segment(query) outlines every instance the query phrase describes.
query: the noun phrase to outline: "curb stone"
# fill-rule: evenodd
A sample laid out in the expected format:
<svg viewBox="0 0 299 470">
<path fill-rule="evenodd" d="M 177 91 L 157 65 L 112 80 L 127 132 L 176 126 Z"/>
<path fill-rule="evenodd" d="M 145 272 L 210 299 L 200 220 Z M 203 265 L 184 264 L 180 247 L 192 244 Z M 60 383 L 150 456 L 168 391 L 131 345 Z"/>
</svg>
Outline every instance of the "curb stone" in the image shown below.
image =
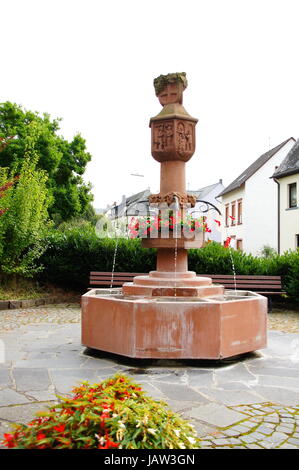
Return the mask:
<svg viewBox="0 0 299 470">
<path fill-rule="evenodd" d="M 76 303 L 80 304 L 80 296 L 75 296 L 67 299 L 60 297 L 53 297 L 41 298 L 31 299 L 9 300 L 0 300 L 0 310 L 2 310 L 28 308 L 44 305 L 52 304 L 69 303 Z"/>
</svg>

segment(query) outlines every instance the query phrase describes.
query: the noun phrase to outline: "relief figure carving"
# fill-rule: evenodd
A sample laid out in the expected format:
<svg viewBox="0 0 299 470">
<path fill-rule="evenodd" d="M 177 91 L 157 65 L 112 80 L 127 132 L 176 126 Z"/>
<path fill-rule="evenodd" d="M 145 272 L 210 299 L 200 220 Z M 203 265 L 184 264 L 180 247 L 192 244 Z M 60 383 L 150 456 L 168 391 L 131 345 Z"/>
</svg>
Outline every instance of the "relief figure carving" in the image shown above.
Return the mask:
<svg viewBox="0 0 299 470">
<path fill-rule="evenodd" d="M 154 127 L 154 142 L 155 150 L 161 151 L 168 147 L 172 146 L 173 136 L 173 124 L 171 123 L 167 123 L 163 124 L 160 124 Z"/>
</svg>

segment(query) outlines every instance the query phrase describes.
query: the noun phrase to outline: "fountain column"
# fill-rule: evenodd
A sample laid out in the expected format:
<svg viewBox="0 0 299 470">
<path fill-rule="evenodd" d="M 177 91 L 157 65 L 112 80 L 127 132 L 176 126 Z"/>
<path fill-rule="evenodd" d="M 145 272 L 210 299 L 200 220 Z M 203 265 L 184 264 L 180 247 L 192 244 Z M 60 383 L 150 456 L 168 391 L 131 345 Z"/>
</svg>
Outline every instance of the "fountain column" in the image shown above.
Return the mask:
<svg viewBox="0 0 299 470">
<path fill-rule="evenodd" d="M 194 207 L 196 200 L 195 195 L 188 195 L 186 189 L 185 164 L 193 156 L 195 149 L 195 127 L 198 120 L 189 115 L 183 105 L 183 92 L 187 86 L 186 73 L 173 73 L 166 75 L 162 75 L 154 80 L 155 93 L 162 107 L 160 113 L 150 119 L 151 137 L 151 152 L 154 159 L 160 163 L 160 193 L 149 196 L 149 202 L 159 209 L 161 218 L 168 221 L 169 211 L 173 210 L 173 215 L 177 218 L 180 211 L 180 217 L 184 219 L 188 207 Z M 123 287 L 123 293 L 128 294 L 184 296 L 188 295 L 201 296 L 215 295 L 223 293 L 223 286 L 213 286 L 210 278 L 196 276 L 196 272 L 188 271 L 188 257 L 187 250 L 191 248 L 201 248 L 204 241 L 204 232 L 185 234 L 181 228 L 171 230 L 159 233 L 158 237 L 147 237 L 142 239 L 143 246 L 147 248 L 157 248 L 157 266 L 156 271 L 151 271 L 148 276 L 135 276 L 133 284 L 127 282 Z"/>
</svg>

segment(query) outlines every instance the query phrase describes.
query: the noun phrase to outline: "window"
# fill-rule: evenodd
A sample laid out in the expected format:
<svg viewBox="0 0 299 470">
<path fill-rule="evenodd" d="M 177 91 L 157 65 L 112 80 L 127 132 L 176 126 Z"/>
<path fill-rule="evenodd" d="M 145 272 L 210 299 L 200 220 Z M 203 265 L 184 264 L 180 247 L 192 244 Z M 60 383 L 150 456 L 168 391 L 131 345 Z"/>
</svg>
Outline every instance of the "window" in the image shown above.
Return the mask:
<svg viewBox="0 0 299 470">
<path fill-rule="evenodd" d="M 288 185 L 288 190 L 289 188 L 288 195 L 288 207 L 290 208 L 297 207 L 297 184 L 295 183 L 293 183 Z"/>
<path fill-rule="evenodd" d="M 232 219 L 231 220 L 231 224 L 232 226 L 235 225 L 235 221 L 236 213 L 235 215 L 236 210 L 235 212 L 236 206 L 235 202 L 236 201 L 232 202 L 231 207 L 231 215 Z"/>
<path fill-rule="evenodd" d="M 236 236 L 234 235 L 230 235 L 231 240 L 230 243 L 230 247 L 234 249 L 236 249 Z"/>
<path fill-rule="evenodd" d="M 230 205 L 226 204 L 225 209 L 225 225 L 228 226 L 229 224 L 229 206 Z"/>
<path fill-rule="evenodd" d="M 236 245 L 236 249 L 242 251 L 243 251 L 243 240 L 241 239 L 237 239 Z"/>
<path fill-rule="evenodd" d="M 298 250 L 299 246 L 299 234 L 297 234 L 295 235 L 296 239 L 296 247 Z"/>
<path fill-rule="evenodd" d="M 238 217 L 237 222 L 238 224 L 242 224 L 242 199 L 239 199 L 237 205 L 238 203 Z"/>
</svg>

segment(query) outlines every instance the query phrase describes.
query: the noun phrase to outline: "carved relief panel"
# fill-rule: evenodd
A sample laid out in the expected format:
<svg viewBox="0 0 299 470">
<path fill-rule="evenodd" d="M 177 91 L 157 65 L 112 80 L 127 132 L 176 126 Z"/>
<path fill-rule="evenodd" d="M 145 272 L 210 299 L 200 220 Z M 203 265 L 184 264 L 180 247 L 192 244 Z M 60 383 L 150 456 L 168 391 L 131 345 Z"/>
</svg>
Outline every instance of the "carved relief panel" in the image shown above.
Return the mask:
<svg viewBox="0 0 299 470">
<path fill-rule="evenodd" d="M 170 120 L 161 120 L 152 122 L 151 126 L 152 134 L 152 154 L 155 159 L 160 162 L 170 160 L 177 160 L 188 161 L 192 156 L 195 150 L 195 123 L 191 121 L 185 120 L 172 119 Z"/>
</svg>

